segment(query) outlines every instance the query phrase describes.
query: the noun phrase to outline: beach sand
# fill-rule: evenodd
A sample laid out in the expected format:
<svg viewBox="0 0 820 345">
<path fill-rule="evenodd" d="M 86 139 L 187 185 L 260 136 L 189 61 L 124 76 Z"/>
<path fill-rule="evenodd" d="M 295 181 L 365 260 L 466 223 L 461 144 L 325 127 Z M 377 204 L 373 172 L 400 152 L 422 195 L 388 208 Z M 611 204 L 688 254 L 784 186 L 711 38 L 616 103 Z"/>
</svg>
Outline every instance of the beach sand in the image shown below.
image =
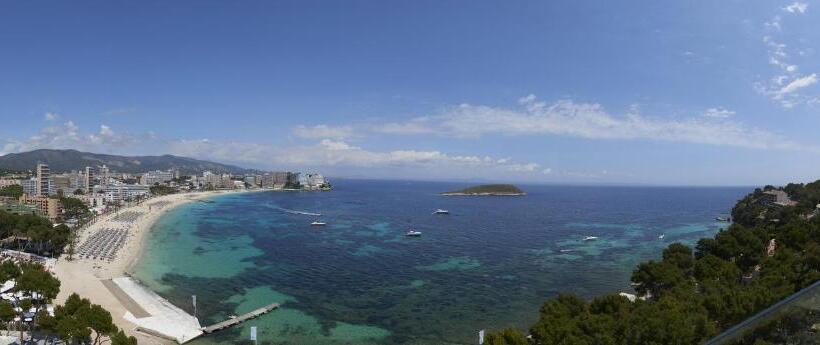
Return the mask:
<svg viewBox="0 0 820 345">
<path fill-rule="evenodd" d="M 124 224 L 113 219 L 116 215 L 131 211 L 144 213 L 129 227 L 129 236 L 125 244 L 117 253 L 117 258 L 109 262 L 104 260 L 80 259 L 76 254 L 70 262 L 64 254 L 57 262 L 54 271 L 61 283 L 60 292 L 54 303 L 62 304 L 72 293 L 76 293 L 111 312 L 114 323 L 128 334 L 137 337 L 140 344 L 174 344 L 174 342 L 143 333 L 135 331 L 135 325 L 123 317 L 128 310 L 103 283 L 102 281 L 124 276 L 137 261 L 142 252 L 146 236 L 150 231 L 152 226 L 163 214 L 180 205 L 199 200 L 222 193 L 230 193 L 235 191 L 217 191 L 174 194 L 152 198 L 138 205 L 121 209 L 117 212 L 102 216 L 93 224 L 82 230 L 77 241 L 77 246 L 85 242 L 88 237 L 105 228 L 122 228 Z M 159 204 L 165 204 L 160 209 Z"/>
</svg>

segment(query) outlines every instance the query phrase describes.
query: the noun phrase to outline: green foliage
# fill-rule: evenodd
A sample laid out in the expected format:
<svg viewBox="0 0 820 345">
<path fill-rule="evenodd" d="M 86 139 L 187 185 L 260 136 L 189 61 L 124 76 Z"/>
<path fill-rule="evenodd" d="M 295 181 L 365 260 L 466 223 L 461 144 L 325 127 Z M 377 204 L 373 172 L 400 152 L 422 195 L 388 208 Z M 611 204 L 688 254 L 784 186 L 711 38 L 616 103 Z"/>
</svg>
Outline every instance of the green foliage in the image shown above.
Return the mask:
<svg viewBox="0 0 820 345">
<path fill-rule="evenodd" d="M 631 302 L 615 293 L 586 301 L 574 295 L 559 295 L 545 302 L 540 311 L 539 320 L 530 328 L 533 344 L 627 344 L 698 344 L 820 279 L 820 216 L 810 217 L 816 204 L 820 202 L 820 181 L 808 184 L 791 184 L 783 188 L 798 205 L 794 206 L 766 206 L 758 201 L 764 190 L 773 190 L 772 186 L 757 190 L 738 201 L 732 213 L 735 223 L 712 238 L 698 240 L 695 250 L 675 242 L 664 249 L 661 260 L 641 263 L 633 270 L 632 279 L 636 292 L 648 299 Z M 785 343 L 780 333 L 787 329 L 800 329 L 793 325 L 802 325 L 804 330 L 813 324 L 804 316 L 793 316 L 791 321 L 777 321 L 768 328 L 764 327 L 753 336 L 759 338 L 767 334 L 776 334 L 765 341 L 752 339 L 749 344 Z M 505 334 L 513 334 L 512 329 L 489 334 L 497 344 L 507 344 Z M 767 245 L 774 239 L 777 246 L 773 256 L 767 256 Z"/>
<path fill-rule="evenodd" d="M 114 334 L 111 338 L 111 345 L 137 345 L 137 340 L 134 336 L 130 337 L 128 336 L 121 330 Z"/>
<path fill-rule="evenodd" d="M 67 197 L 63 196 L 60 199 L 64 212 L 64 217 L 67 219 L 80 219 L 88 216 L 90 212 L 86 204 L 79 199 L 71 197 Z"/>
<path fill-rule="evenodd" d="M 149 189 L 152 195 L 159 196 L 164 195 L 173 194 L 177 192 L 176 188 L 171 187 L 163 185 L 154 185 L 156 186 L 151 186 Z"/>
<path fill-rule="evenodd" d="M 0 211 L 0 238 L 6 238 L 12 236 L 17 236 L 18 240 L 11 243 L 7 243 L 6 246 L 10 246 L 14 249 L 43 254 L 46 252 L 53 254 L 59 254 L 68 242 L 70 233 L 70 229 L 64 225 L 53 226 L 51 222 L 44 218 L 35 215 L 27 214 L 19 215 Z"/>
<path fill-rule="evenodd" d="M 18 198 L 23 195 L 23 190 L 22 186 L 18 185 L 11 185 L 4 187 L 0 188 L 0 196 L 7 197 Z"/>
<path fill-rule="evenodd" d="M 43 297 L 41 302 L 47 302 L 55 298 L 59 292 L 60 286 L 60 281 L 43 268 L 41 265 L 35 264 L 25 264 L 21 266 L 21 273 L 17 280 L 16 289 L 29 292 L 35 292 L 39 294 Z"/>
</svg>

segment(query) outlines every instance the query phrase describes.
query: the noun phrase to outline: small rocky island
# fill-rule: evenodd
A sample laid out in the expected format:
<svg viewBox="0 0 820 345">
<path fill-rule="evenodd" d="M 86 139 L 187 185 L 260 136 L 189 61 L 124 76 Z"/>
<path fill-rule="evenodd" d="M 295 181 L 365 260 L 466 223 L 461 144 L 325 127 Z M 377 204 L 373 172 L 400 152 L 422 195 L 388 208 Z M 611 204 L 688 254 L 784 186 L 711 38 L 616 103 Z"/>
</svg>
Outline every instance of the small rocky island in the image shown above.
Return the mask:
<svg viewBox="0 0 820 345">
<path fill-rule="evenodd" d="M 484 185 L 475 186 L 460 190 L 441 193 L 441 195 L 450 196 L 521 196 L 526 195 L 526 193 L 514 185 L 506 184 L 490 184 Z"/>
</svg>

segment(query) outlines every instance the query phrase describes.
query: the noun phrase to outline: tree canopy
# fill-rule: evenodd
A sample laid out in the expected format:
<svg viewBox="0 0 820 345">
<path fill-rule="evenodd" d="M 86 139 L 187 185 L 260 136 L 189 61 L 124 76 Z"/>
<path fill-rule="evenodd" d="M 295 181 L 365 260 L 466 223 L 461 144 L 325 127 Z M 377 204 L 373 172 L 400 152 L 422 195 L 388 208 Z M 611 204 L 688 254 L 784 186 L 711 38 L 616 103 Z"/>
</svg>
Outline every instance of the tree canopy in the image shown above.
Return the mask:
<svg viewBox="0 0 820 345">
<path fill-rule="evenodd" d="M 820 181 L 808 184 L 790 184 L 782 189 L 798 204 L 793 206 L 769 205 L 758 202 L 764 190 L 774 190 L 772 186 L 756 190 L 739 201 L 731 212 L 735 223 L 711 238 L 700 239 L 693 250 L 684 244 L 673 243 L 664 250 L 660 259 L 641 263 L 634 269 L 631 279 L 636 292 L 647 299 L 633 302 L 617 294 L 604 295 L 588 301 L 572 294 L 561 294 L 545 302 L 540 311 L 538 321 L 529 329 L 530 339 L 521 344 L 524 332 L 512 329 L 488 333 L 492 345 L 545 344 L 622 344 L 626 345 L 655 344 L 698 344 L 820 279 L 820 216 L 814 217 L 814 208 L 820 200 Z M 744 344 L 752 344 L 766 336 L 757 333 L 753 338 L 740 340 Z M 775 244 L 775 252 L 767 252 L 769 243 Z"/>
</svg>

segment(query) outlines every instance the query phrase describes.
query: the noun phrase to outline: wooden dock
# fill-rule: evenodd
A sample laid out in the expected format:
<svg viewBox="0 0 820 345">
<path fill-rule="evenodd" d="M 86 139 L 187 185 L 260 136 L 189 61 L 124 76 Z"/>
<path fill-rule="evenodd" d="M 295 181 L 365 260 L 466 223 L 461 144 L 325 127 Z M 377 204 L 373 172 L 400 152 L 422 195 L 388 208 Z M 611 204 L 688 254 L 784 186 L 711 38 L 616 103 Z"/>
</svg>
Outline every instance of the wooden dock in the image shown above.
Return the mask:
<svg viewBox="0 0 820 345">
<path fill-rule="evenodd" d="M 258 309 L 257 309 L 245 314 L 239 316 L 235 318 L 230 319 L 202 328 L 202 331 L 207 334 L 227 328 L 234 326 L 243 322 L 260 316 L 278 308 L 280 306 L 278 303 L 274 303 Z"/>
</svg>

